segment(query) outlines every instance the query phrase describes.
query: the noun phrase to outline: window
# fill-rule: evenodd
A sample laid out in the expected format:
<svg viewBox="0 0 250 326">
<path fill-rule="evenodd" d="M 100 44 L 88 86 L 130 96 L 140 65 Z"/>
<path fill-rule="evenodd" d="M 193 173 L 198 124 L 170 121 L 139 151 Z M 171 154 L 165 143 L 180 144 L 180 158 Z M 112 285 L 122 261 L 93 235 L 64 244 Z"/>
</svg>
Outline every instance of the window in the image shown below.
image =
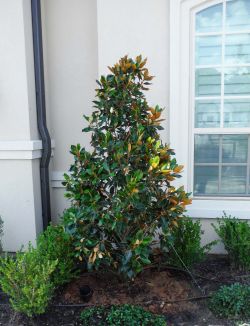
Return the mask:
<svg viewBox="0 0 250 326">
<path fill-rule="evenodd" d="M 194 169 L 193 178 L 193 194 L 197 197 L 201 196 L 242 197 L 250 196 L 250 0 L 225 0 L 195 13 L 195 62 L 194 73 L 193 120 L 192 137 L 194 145 L 193 165 Z"/>
</svg>

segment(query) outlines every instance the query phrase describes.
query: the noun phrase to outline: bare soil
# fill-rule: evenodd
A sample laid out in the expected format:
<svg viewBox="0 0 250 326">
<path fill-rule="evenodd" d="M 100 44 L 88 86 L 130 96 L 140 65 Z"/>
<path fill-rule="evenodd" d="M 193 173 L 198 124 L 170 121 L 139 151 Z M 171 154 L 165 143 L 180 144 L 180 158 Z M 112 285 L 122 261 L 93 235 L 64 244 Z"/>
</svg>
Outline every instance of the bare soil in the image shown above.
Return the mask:
<svg viewBox="0 0 250 326">
<path fill-rule="evenodd" d="M 120 281 L 112 275 L 108 274 L 103 275 L 94 273 L 84 273 L 77 279 L 71 282 L 57 293 L 47 313 L 33 319 L 29 319 L 24 316 L 15 314 L 8 305 L 0 305 L 0 325 L 31 326 L 58 325 L 71 326 L 81 325 L 79 317 L 81 312 L 84 308 L 99 305 L 107 306 L 127 303 L 139 305 L 154 313 L 166 315 L 167 326 L 183 326 L 206 325 L 227 326 L 236 325 L 236 321 L 232 320 L 223 320 L 216 318 L 208 308 L 207 304 L 209 295 L 223 284 L 230 284 L 236 282 L 250 284 L 250 276 L 243 273 L 236 272 L 231 270 L 227 257 L 211 255 L 207 257 L 206 261 L 196 266 L 193 271 L 193 276 L 195 280 L 191 278 L 189 274 L 178 269 L 166 268 L 150 268 L 141 273 L 137 279 L 131 284 L 124 283 Z M 93 290 L 93 295 L 91 299 L 87 304 L 80 299 L 79 287 L 87 285 Z M 0 300 L 1 303 L 7 303 L 7 298 L 3 297 Z"/>
</svg>

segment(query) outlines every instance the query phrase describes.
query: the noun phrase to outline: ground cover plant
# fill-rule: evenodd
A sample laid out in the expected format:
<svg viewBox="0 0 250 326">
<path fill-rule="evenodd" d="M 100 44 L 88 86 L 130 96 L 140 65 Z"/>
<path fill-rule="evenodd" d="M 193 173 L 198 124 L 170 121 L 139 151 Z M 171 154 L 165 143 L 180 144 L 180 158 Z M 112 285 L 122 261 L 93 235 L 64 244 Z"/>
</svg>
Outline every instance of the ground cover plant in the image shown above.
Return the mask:
<svg viewBox="0 0 250 326">
<path fill-rule="evenodd" d="M 222 243 L 224 244 L 225 248 L 228 253 L 231 263 L 232 267 L 243 270 L 250 270 L 250 225 L 247 221 L 243 221 L 231 216 L 227 216 L 224 212 L 223 218 L 218 219 L 218 226 L 213 225 L 215 230 L 221 239 Z"/>
<path fill-rule="evenodd" d="M 241 317 L 243 318 L 250 317 L 250 286 L 243 285 L 238 283 L 236 283 L 229 286 L 222 286 L 218 291 L 214 293 L 210 302 L 210 307 L 213 312 L 217 315 L 221 317 L 225 317 L 229 318 L 236 317 Z"/>
<path fill-rule="evenodd" d="M 146 326 L 166 326 L 166 321 L 164 316 L 155 315 L 149 312 L 138 306 L 128 305 L 130 304 L 126 304 L 121 306 L 101 307 L 97 307 L 89 308 L 85 309 L 81 314 L 82 325 L 85 326 L 89 325 L 106 326 L 139 326 L 137 325 Z"/>
<path fill-rule="evenodd" d="M 185 210 L 185 206 L 191 202 L 189 196 L 182 187 L 176 188 L 172 185 L 172 181 L 179 177 L 183 166 L 178 165 L 174 156 L 174 150 L 162 142 L 159 135 L 162 109 L 157 105 L 153 108 L 147 103 L 144 93 L 153 78 L 145 67 L 146 61 L 139 56 L 134 60 L 125 56 L 117 64 L 109 68 L 111 73 L 101 77 L 96 91 L 95 110 L 90 117 L 85 117 L 90 125 L 82 131 L 92 132 L 91 143 L 94 151 L 90 152 L 78 145 L 70 147 L 74 158 L 74 163 L 70 169 L 70 174 L 65 175 L 66 196 L 72 201 L 72 207 L 64 213 L 64 223 L 68 231 L 74 239 L 75 253 L 79 260 L 86 260 L 89 269 L 108 268 L 122 277 L 132 279 L 147 265 L 151 263 L 150 259 L 152 244 L 156 242 L 155 237 L 161 228 L 160 241 L 161 248 L 165 246 L 165 241 L 172 226 L 177 224 Z"/>
</svg>

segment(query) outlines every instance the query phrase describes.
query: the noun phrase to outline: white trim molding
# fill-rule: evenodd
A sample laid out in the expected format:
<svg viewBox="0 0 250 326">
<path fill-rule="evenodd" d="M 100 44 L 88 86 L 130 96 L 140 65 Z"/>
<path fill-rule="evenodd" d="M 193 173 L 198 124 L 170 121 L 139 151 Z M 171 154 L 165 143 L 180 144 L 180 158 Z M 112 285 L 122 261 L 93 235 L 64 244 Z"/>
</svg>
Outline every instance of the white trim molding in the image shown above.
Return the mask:
<svg viewBox="0 0 250 326">
<path fill-rule="evenodd" d="M 64 180 L 64 175 L 65 173 L 69 174 L 69 172 L 67 171 L 52 171 L 51 174 L 51 187 L 54 188 L 65 188 L 62 184 L 62 183 Z"/>
<path fill-rule="evenodd" d="M 178 185 L 183 185 L 188 192 L 192 192 L 192 172 L 193 152 L 191 127 L 193 122 L 192 112 L 193 66 L 193 59 L 194 43 L 192 34 L 194 21 L 193 16 L 195 11 L 223 2 L 223 0 L 170 0 L 170 101 L 170 112 L 169 117 L 170 139 L 171 147 L 175 149 L 177 161 L 185 166 L 183 177 L 178 180 Z M 222 216 L 223 211 L 242 219 L 250 219 L 250 201 L 249 197 L 244 198 L 242 197 L 225 198 L 221 197 L 205 198 L 193 198 L 193 204 L 187 207 L 188 209 L 187 214 L 195 218 L 216 218 Z"/>
<path fill-rule="evenodd" d="M 42 152 L 42 141 L 40 140 L 23 140 L 21 141 L 0 141 L 0 160 L 30 160 L 37 159 L 41 158 Z M 53 140 L 52 142 L 52 148 L 56 147 L 55 146 L 55 142 Z"/>
<path fill-rule="evenodd" d="M 192 32 L 193 23 L 192 14 L 198 7 L 201 8 L 222 2 L 224 0 L 170 0 L 170 86 L 170 111 L 169 118 L 170 140 L 171 145 L 175 150 L 178 163 L 185 165 L 185 172 L 190 171 L 190 161 L 192 161 L 192 147 L 189 143 L 190 138 L 190 130 L 189 126 L 192 122 L 191 109 L 191 104 L 192 75 L 193 71 L 191 54 L 193 49 Z M 190 177 L 186 172 L 180 180 L 181 183 L 188 187 L 188 191 L 192 191 L 188 186 L 190 183 Z"/>
<path fill-rule="evenodd" d="M 226 214 L 234 216 L 240 219 L 246 219 L 246 220 L 250 219 L 250 202 L 248 197 L 245 201 L 241 200 L 224 199 L 220 200 L 213 199 L 209 199 L 201 199 L 193 200 L 193 204 L 187 207 L 187 215 L 188 215 L 194 218 L 198 218 L 207 219 L 205 218 L 213 219 L 217 218 L 222 217 L 224 210 Z"/>
</svg>

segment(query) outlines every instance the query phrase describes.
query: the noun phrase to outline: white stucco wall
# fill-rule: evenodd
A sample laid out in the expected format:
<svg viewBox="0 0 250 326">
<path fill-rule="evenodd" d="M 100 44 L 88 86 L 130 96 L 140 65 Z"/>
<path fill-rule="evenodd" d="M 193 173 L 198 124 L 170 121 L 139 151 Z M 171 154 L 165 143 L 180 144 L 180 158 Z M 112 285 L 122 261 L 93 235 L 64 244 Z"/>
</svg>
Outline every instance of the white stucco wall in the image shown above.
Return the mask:
<svg viewBox="0 0 250 326">
<path fill-rule="evenodd" d="M 35 100 L 33 60 L 32 35 L 30 7 L 29 1 L 15 0 L 11 1 L 5 0 L 0 0 L 0 29 L 1 33 L 0 42 L 0 68 L 1 72 L 0 77 L 0 103 L 1 107 L 0 130 L 0 139 L 8 141 L 11 140 L 25 140 L 38 137 L 37 128 L 33 125 L 33 121 L 36 121 Z M 27 110 L 19 109 L 23 105 Z"/>
<path fill-rule="evenodd" d="M 90 137 L 83 136 L 81 131 L 84 125 L 83 114 L 90 115 L 92 108 L 92 102 L 94 95 L 95 83 L 98 73 L 97 22 L 97 9 L 95 0 L 76 0 L 72 1 L 64 0 L 45 0 L 43 8 L 44 28 L 44 45 L 46 68 L 47 107 L 50 133 L 56 144 L 53 158 L 51 164 L 52 188 L 51 194 L 52 206 L 52 215 L 55 220 L 61 213 L 67 204 L 63 196 L 64 190 L 61 186 L 63 172 L 67 171 L 72 161 L 72 157 L 69 153 L 71 143 L 72 144 L 80 143 L 84 146 L 89 146 Z M 58 187 L 54 187 L 56 182 Z"/>
<path fill-rule="evenodd" d="M 36 121 L 36 109 L 32 36 L 31 14 L 30 1 L 24 0 L 0 0 L 0 7 L 0 120 L 0 214 L 4 222 L 4 233 L 3 246 L 5 250 L 12 251 L 18 250 L 22 244 L 26 245 L 29 240 L 34 242 L 37 235 L 42 229 L 42 217 L 40 192 L 39 159 L 41 155 L 41 144 L 39 140 Z"/>
<path fill-rule="evenodd" d="M 140 54 L 144 57 L 148 58 L 147 66 L 151 74 L 155 76 L 152 82 L 151 89 L 145 93 L 149 103 L 153 105 L 159 104 L 161 106 L 166 108 L 164 115 L 166 118 L 169 107 L 169 1 L 163 0 L 127 0 L 125 4 L 123 0 L 98 0 L 98 57 L 99 75 L 108 73 L 107 66 L 113 65 L 123 56 L 127 54 L 131 57 L 135 57 Z M 162 137 L 164 141 L 168 141 L 168 119 L 162 125 L 166 128 L 162 133 Z"/>
</svg>

